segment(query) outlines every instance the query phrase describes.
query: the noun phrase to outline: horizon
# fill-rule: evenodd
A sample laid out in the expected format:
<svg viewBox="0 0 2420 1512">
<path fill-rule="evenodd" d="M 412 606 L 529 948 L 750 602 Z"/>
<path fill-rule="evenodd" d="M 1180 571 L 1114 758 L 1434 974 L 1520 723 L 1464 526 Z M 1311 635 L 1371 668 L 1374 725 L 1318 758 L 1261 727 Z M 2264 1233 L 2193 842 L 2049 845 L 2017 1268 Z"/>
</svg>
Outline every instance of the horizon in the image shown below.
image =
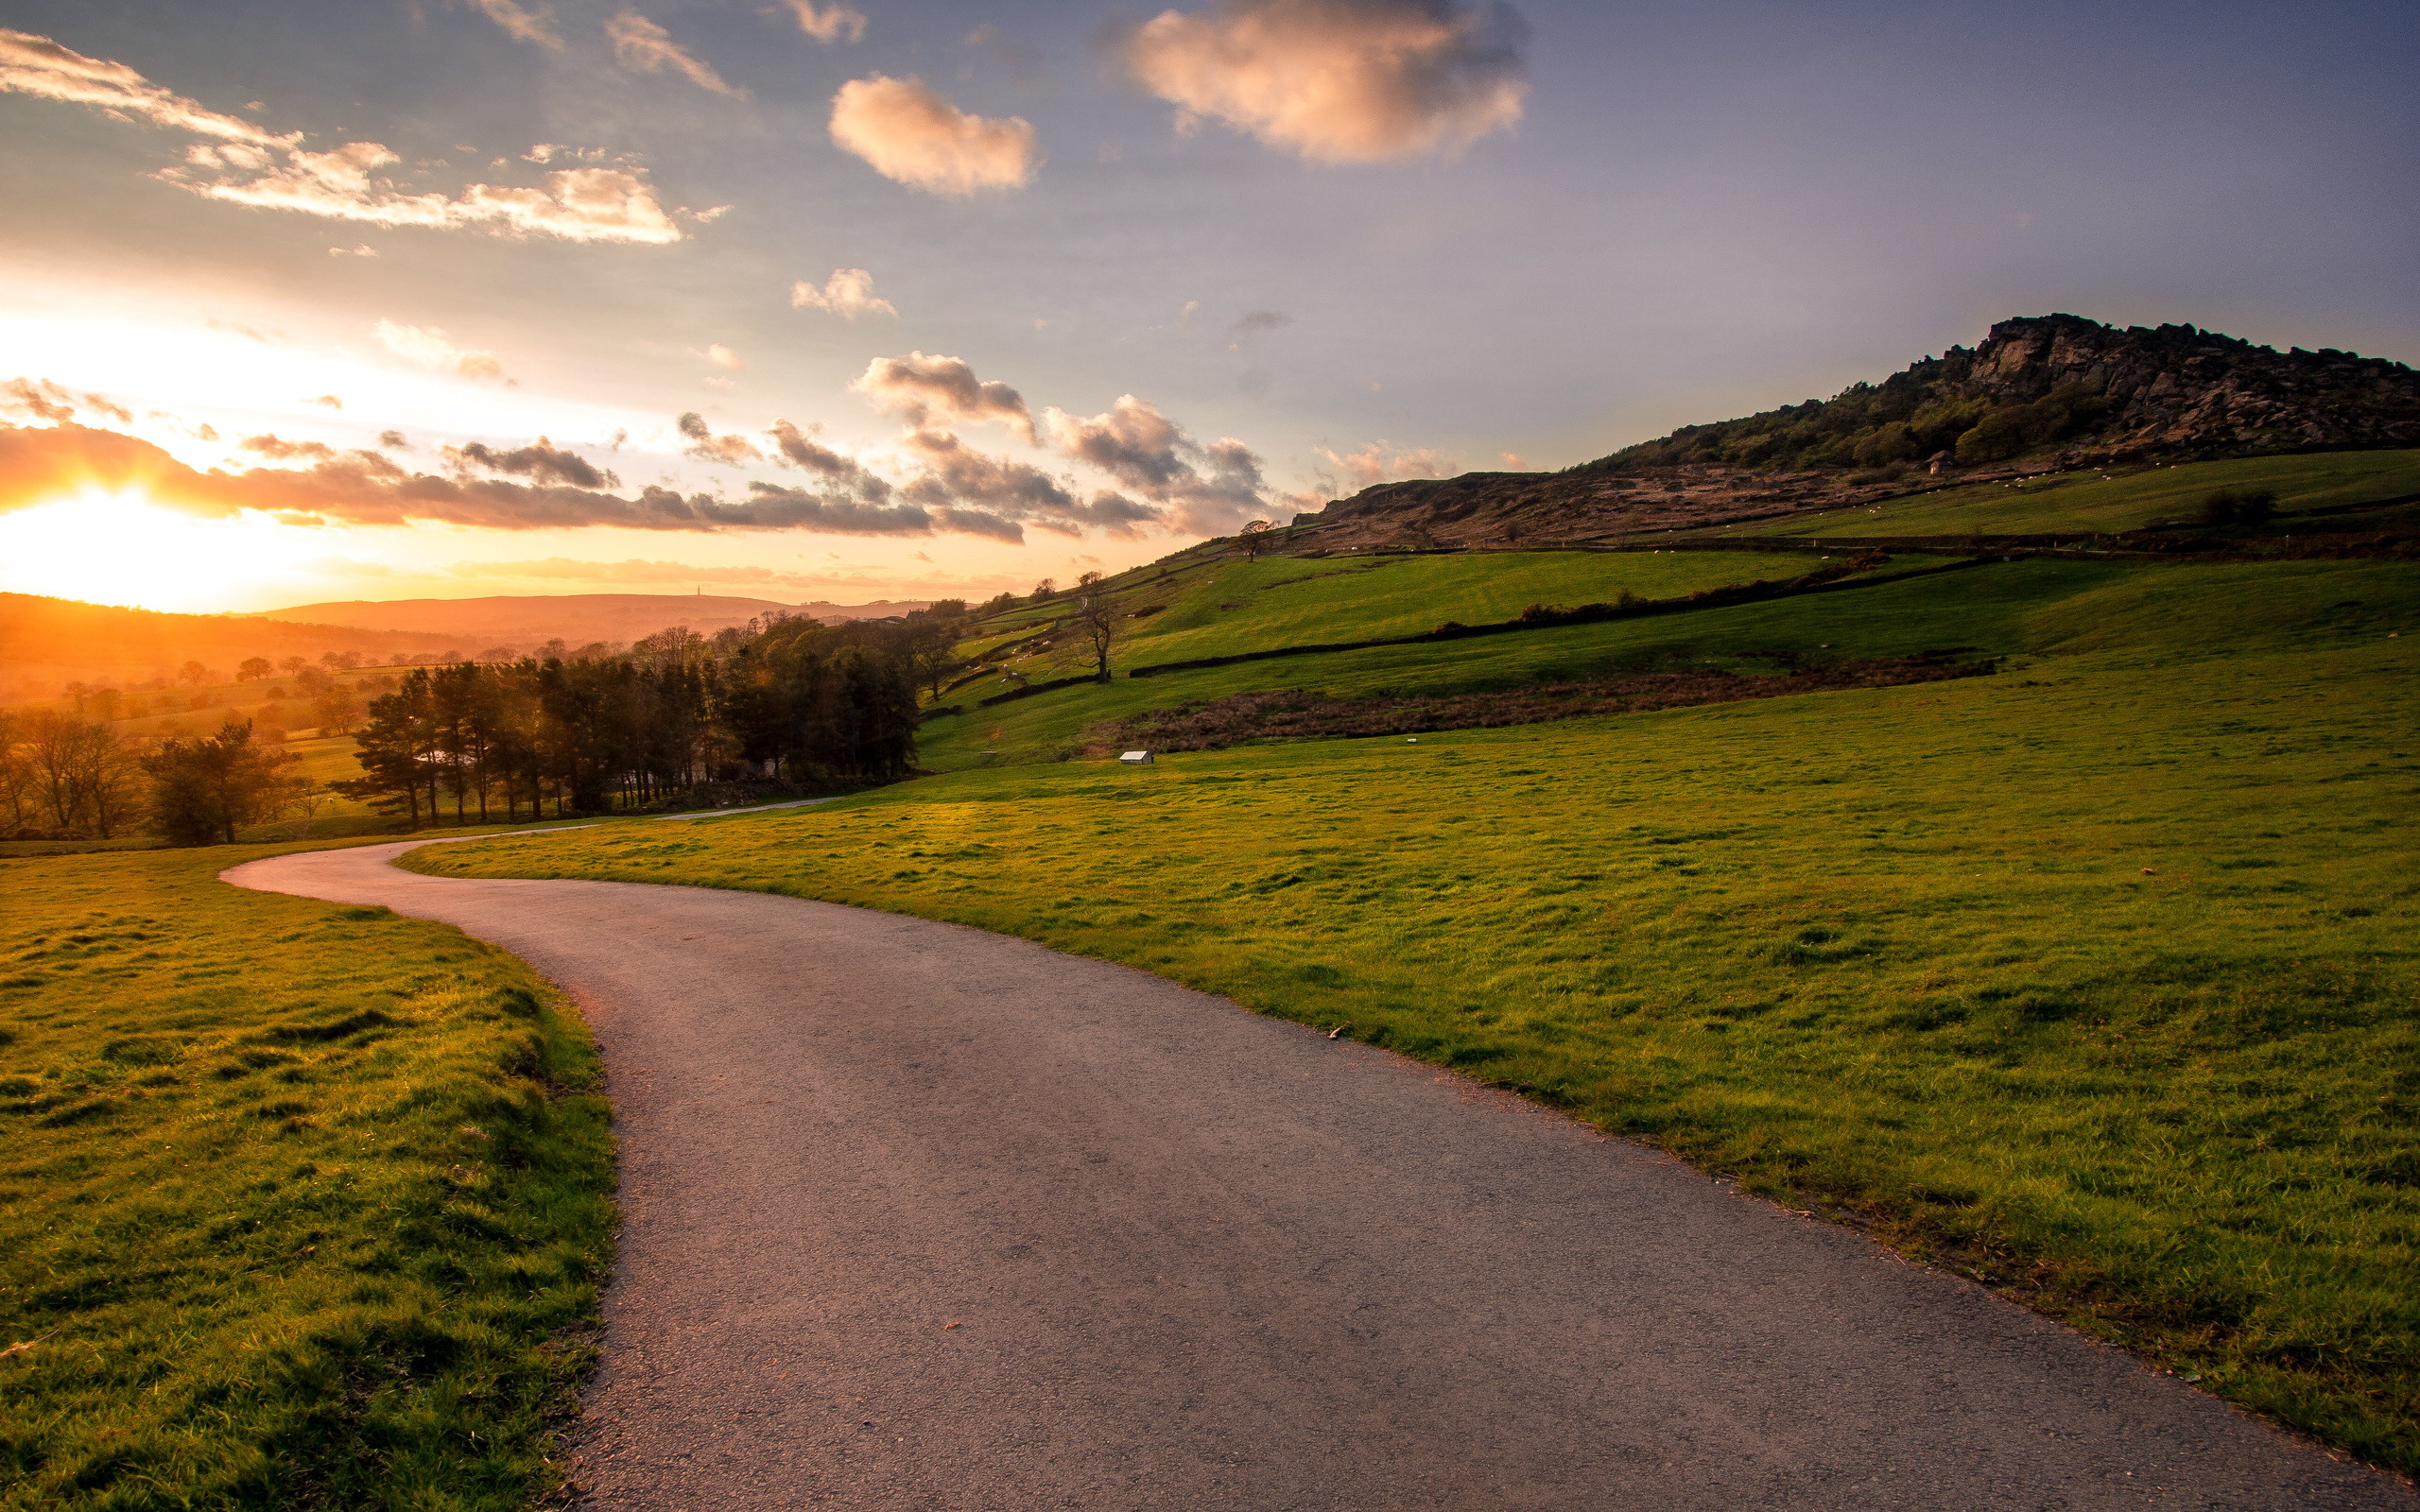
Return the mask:
<svg viewBox="0 0 2420 1512">
<path fill-rule="evenodd" d="M 789 603 L 986 596 L 1150 561 L 1195 541 L 1406 477 L 1562 469 L 1654 436 L 1872 382 L 2021 315 L 2066 311 L 2114 325 L 2188 323 L 2262 344 L 2420 358 L 2420 300 L 2394 251 L 2420 229 L 2403 142 L 2419 112 L 2390 62 L 2420 23 L 2384 8 L 2346 7 L 2288 25 L 2251 6 L 2094 12 L 2056 6 L 2020 16 L 1939 18 L 1900 6 L 1850 15 L 1425 0 L 1246 0 L 1126 19 L 1108 6 L 1054 5 L 995 24 L 977 7 L 463 4 L 340 15 L 256 2 L 205 18 L 151 0 L 74 7 L 38 0 L 0 31 L 0 125 L 13 220 L 0 232 L 0 335 L 15 360 L 0 376 L 0 588 L 128 607 L 231 613 L 320 602 L 707 590 Z"/>
</svg>

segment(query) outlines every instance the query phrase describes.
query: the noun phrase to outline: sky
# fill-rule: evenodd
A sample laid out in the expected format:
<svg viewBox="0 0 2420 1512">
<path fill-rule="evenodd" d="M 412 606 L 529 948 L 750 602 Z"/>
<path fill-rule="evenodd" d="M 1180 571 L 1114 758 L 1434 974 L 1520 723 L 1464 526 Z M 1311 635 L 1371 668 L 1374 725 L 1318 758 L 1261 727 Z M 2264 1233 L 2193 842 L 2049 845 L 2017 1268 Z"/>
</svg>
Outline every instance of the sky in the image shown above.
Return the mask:
<svg viewBox="0 0 2420 1512">
<path fill-rule="evenodd" d="M 700 590 L 787 601 L 985 596 L 1130 565 L 1392 478 L 1566 467 L 1669 429 L 1832 393 L 1981 335 L 1995 318 L 2064 311 L 2123 324 L 2186 321 L 2259 341 L 2420 360 L 2420 9 L 2404 5 L 1547 3 L 1434 0 L 1201 0 L 1176 10 L 1098 4 L 885 5 L 876 0 L 9 1 L 0 34 L 0 589 L 179 610 L 246 610 L 336 599 Z"/>
</svg>

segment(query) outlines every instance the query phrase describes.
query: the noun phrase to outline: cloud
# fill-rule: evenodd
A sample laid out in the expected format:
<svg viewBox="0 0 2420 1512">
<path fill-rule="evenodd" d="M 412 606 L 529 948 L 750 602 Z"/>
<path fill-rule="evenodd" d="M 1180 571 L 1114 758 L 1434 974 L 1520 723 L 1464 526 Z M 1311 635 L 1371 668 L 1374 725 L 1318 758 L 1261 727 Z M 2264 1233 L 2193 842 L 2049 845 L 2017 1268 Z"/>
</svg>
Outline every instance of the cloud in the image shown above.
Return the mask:
<svg viewBox="0 0 2420 1512">
<path fill-rule="evenodd" d="M 323 394 L 303 400 L 304 403 L 341 411 L 344 407 L 344 402 L 340 397 L 334 394 Z"/>
<path fill-rule="evenodd" d="M 817 442 L 787 420 L 776 420 L 768 432 L 776 441 L 779 463 L 822 475 L 828 485 L 868 502 L 880 503 L 889 498 L 892 488 L 887 480 L 864 468 L 860 463 Z"/>
<path fill-rule="evenodd" d="M 963 112 L 920 80 L 875 76 L 848 82 L 835 94 L 829 129 L 834 142 L 893 180 L 942 195 L 965 196 L 983 190 L 1020 187 L 1030 181 L 1041 162 L 1033 128 L 1022 118 L 990 119 Z"/>
<path fill-rule="evenodd" d="M 380 342 L 392 353 L 434 371 L 449 371 L 472 378 L 502 379 L 505 375 L 500 363 L 491 352 L 458 349 L 449 342 L 442 328 L 400 324 L 381 318 L 372 328 Z"/>
<path fill-rule="evenodd" d="M 634 72 L 658 73 L 669 70 L 683 74 L 700 88 L 735 99 L 747 99 L 747 92 L 727 83 L 711 67 L 674 43 L 662 26 L 632 10 L 623 10 L 607 25 L 607 34 L 614 43 L 615 58 L 625 69 Z"/>
<path fill-rule="evenodd" d="M 395 525 L 424 522 L 508 531 L 603 526 L 661 531 L 797 531 L 861 535 L 923 535 L 947 530 L 998 536 L 1001 523 L 959 510 L 929 511 L 914 505 L 883 507 L 756 483 L 741 503 L 652 486 L 629 498 L 595 489 L 409 473 L 376 453 L 349 453 L 305 469 L 196 470 L 149 442 L 120 433 L 69 424 L 46 428 L 0 426 L 0 514 L 73 496 L 89 484 L 110 490 L 135 489 L 158 506 L 201 516 L 229 517 L 251 509 L 293 523 Z"/>
<path fill-rule="evenodd" d="M 576 488 L 605 489 L 619 487 L 619 480 L 613 472 L 600 470 L 571 451 L 554 448 L 549 438 L 542 435 L 535 443 L 499 453 L 476 441 L 444 449 L 444 455 L 461 471 L 475 467 L 501 473 L 530 477 L 538 483 L 569 485 Z"/>
<path fill-rule="evenodd" d="M 250 150 L 291 147 L 302 140 L 300 134 L 280 137 L 238 117 L 212 111 L 147 81 L 139 72 L 121 63 L 87 57 L 43 37 L 0 27 L 0 89 L 87 105 L 156 125 L 238 145 Z"/>
<path fill-rule="evenodd" d="M 1340 455 L 1327 448 L 1317 449 L 1332 468 L 1346 480 L 1360 488 L 1410 478 L 1444 477 L 1460 472 L 1459 460 L 1431 447 L 1409 450 L 1395 448 L 1392 442 L 1382 439 L 1366 442 L 1350 454 Z M 1340 493 L 1332 476 L 1321 480 Z"/>
<path fill-rule="evenodd" d="M 40 36 L 0 28 L 0 89 L 94 107 L 116 116 L 207 138 L 187 147 L 183 163 L 159 170 L 153 177 L 195 194 L 221 201 L 376 225 L 477 230 L 503 235 L 544 235 L 577 241 L 665 244 L 683 239 L 639 169 L 592 166 L 553 172 L 543 188 L 469 184 L 457 198 L 436 192 L 407 193 L 375 171 L 403 161 L 378 142 L 350 142 L 321 152 L 303 149 L 302 133 L 275 134 L 233 115 L 215 112 L 152 83 L 128 65 L 87 57 Z"/>
<path fill-rule="evenodd" d="M 271 433 L 246 438 L 239 443 L 241 448 L 270 460 L 331 460 L 336 455 L 335 450 L 322 443 L 310 441 L 288 442 Z"/>
<path fill-rule="evenodd" d="M 712 365 L 729 370 L 736 370 L 744 368 L 746 364 L 732 348 L 718 343 L 709 344 L 703 354 Z"/>
<path fill-rule="evenodd" d="M 49 380 L 34 380 L 19 377 L 0 385 L 0 412 L 26 415 L 48 422 L 73 421 L 79 414 L 90 413 L 130 424 L 131 412 L 96 393 L 72 391 Z"/>
<path fill-rule="evenodd" d="M 561 50 L 563 44 L 561 37 L 552 26 L 550 9 L 542 5 L 536 11 L 526 10 L 512 0 L 468 0 L 471 4 L 514 39 L 533 43 L 554 50 Z"/>
<path fill-rule="evenodd" d="M 905 356 L 875 358 L 850 387 L 865 395 L 876 409 L 902 417 L 911 427 L 921 430 L 934 418 L 954 421 L 998 421 L 1031 443 L 1035 440 L 1034 422 L 1023 396 L 1001 382 L 980 382 L 968 363 L 955 356 L 930 355 L 915 351 Z"/>
<path fill-rule="evenodd" d="M 789 299 L 793 308 L 815 308 L 837 314 L 853 321 L 859 314 L 877 314 L 896 317 L 898 313 L 891 301 L 874 296 L 873 276 L 862 268 L 836 268 L 821 290 L 804 280 L 793 284 Z"/>
<path fill-rule="evenodd" d="M 335 257 L 351 256 L 376 258 L 378 251 L 366 244 L 358 244 L 351 249 L 333 247 L 328 249 L 329 255 Z"/>
<path fill-rule="evenodd" d="M 1228 437 L 1204 446 L 1149 402 L 1130 394 L 1120 396 L 1107 412 L 1083 420 L 1053 408 L 1045 412 L 1050 434 L 1063 455 L 1087 463 L 1165 507 L 1158 516 L 1175 527 L 1206 535 L 1225 535 L 1262 506 L 1264 490 L 1260 460 L 1243 442 Z"/>
<path fill-rule="evenodd" d="M 733 434 L 716 437 L 700 415 L 695 412 L 681 414 L 676 422 L 677 430 L 689 443 L 684 449 L 684 455 L 730 467 L 765 460 L 763 453 L 743 436 Z"/>
<path fill-rule="evenodd" d="M 1189 130 L 1200 118 L 1215 118 L 1270 144 L 1323 163 L 1372 163 L 1456 150 L 1519 121 L 1528 87 L 1519 49 L 1526 30 L 1509 7 L 1497 3 L 1468 10 L 1453 0 L 1220 0 L 1200 15 L 1168 10 L 1127 33 L 1116 50 L 1141 86 L 1179 107 L 1178 129 Z"/>
<path fill-rule="evenodd" d="M 389 429 L 381 432 L 379 441 L 381 447 L 399 450 L 409 450 L 410 446 L 406 437 L 400 431 Z"/>
<path fill-rule="evenodd" d="M 1257 335 L 1284 328 L 1293 323 L 1293 318 L 1281 312 L 1262 310 L 1248 313 L 1230 326 L 1228 351 L 1241 351 Z"/>
<path fill-rule="evenodd" d="M 803 32 L 827 44 L 837 42 L 845 33 L 851 43 L 862 42 L 869 20 L 863 13 L 837 1 L 820 9 L 810 0 L 784 0 L 796 18 Z"/>
</svg>

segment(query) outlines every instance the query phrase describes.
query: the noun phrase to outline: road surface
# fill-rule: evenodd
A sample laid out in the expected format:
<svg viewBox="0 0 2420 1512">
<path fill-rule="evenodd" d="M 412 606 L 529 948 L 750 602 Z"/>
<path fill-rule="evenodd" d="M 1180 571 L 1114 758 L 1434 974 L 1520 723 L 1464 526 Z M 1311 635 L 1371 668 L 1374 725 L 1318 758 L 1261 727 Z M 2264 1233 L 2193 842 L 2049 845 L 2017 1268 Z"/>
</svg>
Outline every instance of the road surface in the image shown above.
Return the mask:
<svg viewBox="0 0 2420 1512">
<path fill-rule="evenodd" d="M 1478 1508 L 1666 1512 L 2202 1508 L 2420 1510 L 2420 1498 L 1967 1283 L 1907 1266 L 1861 1237 L 1739 1195 L 1683 1164 L 1461 1079 L 1120 967 L 959 926 L 754 893 L 589 882 L 435 880 L 386 866 L 405 844 L 288 855 L 233 868 L 230 882 L 448 921 L 521 955 L 580 1002 L 600 1041 L 617 1113 L 624 1228 L 602 1357 L 576 1437 L 578 1476 L 599 1508 L 965 1512 Z"/>
</svg>

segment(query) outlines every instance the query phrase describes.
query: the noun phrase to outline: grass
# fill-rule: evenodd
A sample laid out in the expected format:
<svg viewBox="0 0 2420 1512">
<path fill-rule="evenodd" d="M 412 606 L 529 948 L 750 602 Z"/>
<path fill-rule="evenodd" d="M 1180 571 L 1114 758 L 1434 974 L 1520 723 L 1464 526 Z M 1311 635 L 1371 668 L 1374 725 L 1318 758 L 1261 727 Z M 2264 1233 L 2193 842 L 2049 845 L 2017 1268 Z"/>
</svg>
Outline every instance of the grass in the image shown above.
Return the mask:
<svg viewBox="0 0 2420 1512">
<path fill-rule="evenodd" d="M 1472 625 L 1510 620 L 1531 603 L 1564 605 L 1614 601 L 1623 590 L 1659 599 L 1758 577 L 1792 578 L 1818 563 L 1801 553 L 1538 553 L 1243 559 L 1192 555 L 1175 563 L 1165 579 L 1147 568 L 1113 580 L 1121 611 L 1147 610 L 1146 618 L 1126 621 L 1115 656 L 1119 668 L 1307 644 L 1325 644 L 1424 633 L 1449 620 Z M 1091 645 L 1072 625 L 1005 663 L 1037 682 L 1091 669 Z M 998 644 L 1002 627 L 1034 629 L 1068 610 L 1063 601 L 987 620 L 968 654 Z M 991 680 L 943 701 L 997 691 L 1001 684 Z"/>
<path fill-rule="evenodd" d="M 928 721 L 920 738 L 921 759 L 937 771 L 983 765 L 991 749 L 1004 762 L 1052 760 L 1081 749 L 1090 725 L 1184 703 L 1261 689 L 1309 688 L 1339 695 L 1459 693 L 1590 679 L 1642 668 L 1714 663 L 1748 672 L 1964 647 L 1977 656 L 2005 656 L 2098 646 L 2153 656 L 2171 650 L 2194 654 L 2259 643 L 2294 646 L 2420 627 L 2420 576 L 2404 564 L 2282 563 L 2189 566 L 2033 558 L 1763 603 L 1459 641 L 1310 656 L 1074 687 Z M 1656 561 L 1731 558 L 1730 552 L 1651 558 Z"/>
<path fill-rule="evenodd" d="M 606 1108 L 587 1032 L 525 965 L 450 928 L 366 909 L 239 890 L 215 881 L 220 868 L 289 848 L 241 847 L 9 861 L 0 873 L 0 1509 L 301 1507 L 455 1509 L 522 1507 L 551 1484 L 549 1417 L 566 1411 L 609 1257 L 611 1158 Z"/>
<path fill-rule="evenodd" d="M 2420 493 L 2420 450 L 2322 454 L 2177 465 L 2135 472 L 2063 473 L 2014 485 L 1992 483 L 1952 488 L 1865 507 L 1830 511 L 1772 524 L 1761 522 L 1734 528 L 1741 535 L 1825 537 L 2118 532 L 2166 523 L 2191 524 L 2203 499 L 2220 488 L 2273 488 L 2280 518 L 2272 528 L 2280 533 L 2296 530 L 2295 513 Z M 2359 530 L 2366 515 L 2304 524 L 2304 529 Z"/>
<path fill-rule="evenodd" d="M 735 819 L 668 836 L 631 826 L 422 851 L 421 868 L 448 874 L 579 876 L 762 889 L 967 922 L 1121 962 L 1524 1090 L 1608 1130 L 1649 1139 L 1786 1201 L 1825 1210 L 2199 1379 L 2206 1389 L 2397 1469 L 2420 1469 L 2420 574 L 2406 564 L 2302 562 L 2190 569 L 2031 560 L 1834 595 L 1452 645 L 1461 669 L 1369 651 L 1055 693 L 987 712 L 1063 731 L 1110 703 L 1165 702 L 1230 673 L 1329 687 L 1491 676 L 1683 644 L 1736 652 L 1832 640 L 1850 655 L 1969 641 L 2013 656 L 1999 677 L 1405 740 L 1312 741 L 1167 757 L 1147 769 L 1084 762 L 962 771 L 801 813 Z"/>
</svg>

